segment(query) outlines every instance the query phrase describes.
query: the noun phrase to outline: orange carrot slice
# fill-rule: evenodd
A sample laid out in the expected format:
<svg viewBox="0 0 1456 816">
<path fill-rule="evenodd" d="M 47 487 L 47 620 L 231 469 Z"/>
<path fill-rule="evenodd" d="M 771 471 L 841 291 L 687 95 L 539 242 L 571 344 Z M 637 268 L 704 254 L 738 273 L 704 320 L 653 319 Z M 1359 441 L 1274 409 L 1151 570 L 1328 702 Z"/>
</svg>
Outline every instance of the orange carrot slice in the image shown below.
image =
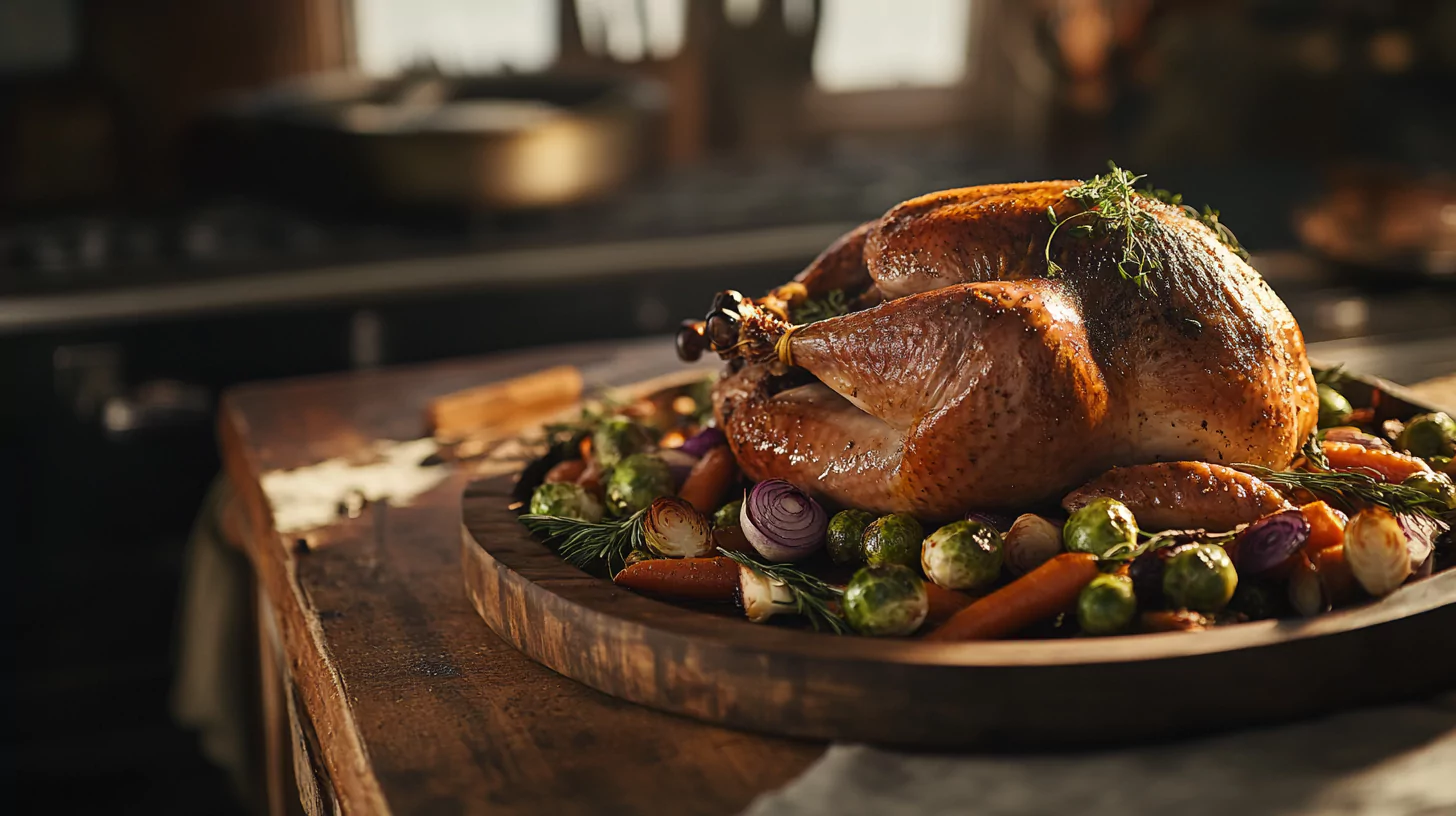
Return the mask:
<svg viewBox="0 0 1456 816">
<path fill-rule="evenodd" d="M 1302 550 L 1309 554 L 1313 554 L 1330 547 L 1342 545 L 1344 540 L 1344 529 L 1348 521 L 1344 513 L 1340 512 L 1323 501 L 1315 501 L 1299 508 L 1310 526 L 1310 535 Z"/>
<path fill-rule="evenodd" d="M 1062 553 L 1008 585 L 973 603 L 954 615 L 943 626 L 927 635 L 927 640 L 948 641 L 994 639 L 1010 635 L 1036 622 L 1073 608 L 1080 591 L 1099 573 L 1097 557 L 1087 553 Z"/>
<path fill-rule="evenodd" d="M 1431 472 L 1430 467 L 1419 458 L 1389 450 L 1370 449 L 1354 443 L 1325 441 L 1321 446 L 1333 470 L 1360 472 L 1393 483 L 1399 483 L 1413 474 Z"/>
<path fill-rule="evenodd" d="M 725 445 L 719 445 L 706 452 L 693 467 L 679 491 L 679 497 L 688 502 L 701 513 L 709 516 L 722 504 L 729 488 L 737 477 L 737 465 L 730 448 Z"/>
</svg>

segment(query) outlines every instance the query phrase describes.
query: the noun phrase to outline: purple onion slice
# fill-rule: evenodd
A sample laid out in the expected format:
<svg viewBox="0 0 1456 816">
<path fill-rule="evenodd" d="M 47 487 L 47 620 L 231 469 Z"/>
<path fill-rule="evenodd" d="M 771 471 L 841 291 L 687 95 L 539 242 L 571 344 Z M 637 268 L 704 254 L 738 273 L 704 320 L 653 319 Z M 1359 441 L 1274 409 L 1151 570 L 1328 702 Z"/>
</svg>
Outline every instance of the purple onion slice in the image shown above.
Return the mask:
<svg viewBox="0 0 1456 816">
<path fill-rule="evenodd" d="M 743 503 L 740 517 L 743 533 L 755 550 L 770 562 L 796 561 L 807 557 L 823 546 L 829 517 L 819 504 L 798 488 L 783 480 L 772 479 L 756 483 Z"/>
<path fill-rule="evenodd" d="M 1291 509 L 1264 517 L 1250 524 L 1239 537 L 1237 545 L 1237 571 L 1251 575 L 1259 575 L 1284 564 L 1303 548 L 1310 535 L 1311 529 L 1308 521 L 1298 509 Z"/>
<path fill-rule="evenodd" d="M 693 436 L 687 439 L 676 449 L 695 457 L 700 457 L 713 448 L 727 443 L 726 435 L 720 428 L 710 427 L 701 430 Z"/>
</svg>

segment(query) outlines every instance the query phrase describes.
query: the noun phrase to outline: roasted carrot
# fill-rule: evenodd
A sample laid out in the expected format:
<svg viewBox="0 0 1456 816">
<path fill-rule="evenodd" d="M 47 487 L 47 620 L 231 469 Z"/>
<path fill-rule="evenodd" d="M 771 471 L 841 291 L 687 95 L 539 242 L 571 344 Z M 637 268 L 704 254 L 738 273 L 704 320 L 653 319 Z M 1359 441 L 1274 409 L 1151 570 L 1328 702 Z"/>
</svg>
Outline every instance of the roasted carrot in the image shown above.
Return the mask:
<svg viewBox="0 0 1456 816">
<path fill-rule="evenodd" d="M 1399 483 L 1415 473 L 1431 472 L 1430 467 L 1419 458 L 1389 450 L 1370 449 L 1354 443 L 1325 441 L 1322 446 L 1325 456 L 1334 470 L 1362 472 L 1392 483 Z"/>
<path fill-rule="evenodd" d="M 1207 617 L 1200 613 L 1180 608 L 1179 610 L 1152 610 L 1143 612 L 1139 617 L 1139 624 L 1144 632 L 1200 631 L 1212 624 Z"/>
<path fill-rule="evenodd" d="M 1302 514 L 1310 525 L 1310 535 L 1302 550 L 1309 554 L 1313 554 L 1329 547 L 1341 545 L 1344 539 L 1344 529 L 1348 520 L 1345 514 L 1335 509 L 1323 501 L 1316 501 L 1299 507 Z"/>
<path fill-rule="evenodd" d="M 943 626 L 927 635 L 927 640 L 942 641 L 978 640 L 1005 637 L 1036 622 L 1066 611 L 1074 605 L 1079 593 L 1099 572 L 1097 557 L 1087 553 L 1063 553 L 1053 558 L 1010 584 L 974 602 L 953 616 Z"/>
<path fill-rule="evenodd" d="M 719 445 L 706 452 L 690 471 L 679 492 L 679 496 L 703 514 L 711 514 L 721 505 L 728 490 L 737 477 L 737 465 L 730 448 L 725 445 Z"/>
<path fill-rule="evenodd" d="M 1356 596 L 1358 587 L 1352 570 L 1346 559 L 1344 545 L 1343 543 L 1322 549 L 1314 554 L 1311 561 L 1317 574 L 1324 597 L 1332 605 L 1336 606 L 1350 601 Z"/>
<path fill-rule="evenodd" d="M 933 624 L 946 621 L 975 601 L 975 598 L 964 593 L 939 586 L 927 580 L 925 586 L 929 599 L 929 610 L 925 622 Z"/>
<path fill-rule="evenodd" d="M 587 463 L 580 476 L 576 479 L 576 483 L 600 498 L 603 493 L 602 480 L 605 474 L 595 460 L 585 460 Z"/>
<path fill-rule="evenodd" d="M 613 580 L 616 584 L 632 589 L 672 598 L 721 601 L 731 601 L 739 584 L 739 565 L 727 557 L 705 557 L 707 558 L 651 559 L 631 564 L 618 573 Z"/>
<path fill-rule="evenodd" d="M 546 473 L 543 481 L 547 483 L 568 482 L 575 482 L 581 477 L 588 464 L 582 459 L 564 460 L 553 467 Z"/>
</svg>

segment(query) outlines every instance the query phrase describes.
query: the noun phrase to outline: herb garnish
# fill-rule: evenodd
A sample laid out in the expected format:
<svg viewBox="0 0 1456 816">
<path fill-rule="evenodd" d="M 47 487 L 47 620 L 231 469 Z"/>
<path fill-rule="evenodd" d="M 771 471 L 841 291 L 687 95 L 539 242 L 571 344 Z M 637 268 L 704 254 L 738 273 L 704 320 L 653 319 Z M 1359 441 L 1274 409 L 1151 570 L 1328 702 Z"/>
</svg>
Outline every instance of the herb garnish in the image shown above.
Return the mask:
<svg viewBox="0 0 1456 816">
<path fill-rule="evenodd" d="M 1161 232 L 1161 226 L 1152 212 L 1144 209 L 1135 202 L 1135 197 L 1153 199 L 1177 208 L 1187 217 L 1211 229 L 1217 238 L 1246 262 L 1250 257 L 1232 231 L 1220 221 L 1220 212 L 1206 205 L 1202 211 L 1184 203 L 1181 195 L 1149 187 L 1139 190 L 1135 184 L 1146 177 L 1123 169 L 1109 160 L 1109 171 L 1066 191 L 1065 197 L 1081 204 L 1081 211 L 1060 219 L 1050 205 L 1046 214 L 1053 228 L 1044 250 L 1048 275 L 1053 277 L 1064 271 L 1051 257 L 1052 241 L 1062 227 L 1080 219 L 1092 219 L 1069 227 L 1071 234 L 1086 237 L 1094 234 L 1121 238 L 1122 255 L 1116 264 L 1121 276 L 1136 283 L 1140 288 L 1152 290 L 1149 272 L 1162 270 L 1162 262 L 1152 255 L 1147 240 Z"/>
<path fill-rule="evenodd" d="M 555 543 L 562 558 L 578 568 L 585 569 L 603 561 L 609 568 L 624 566 L 627 555 L 635 549 L 645 549 L 643 534 L 643 520 L 646 510 L 641 510 L 623 519 L 598 522 L 591 522 L 556 516 L 525 514 L 518 518 L 532 533 L 540 535 L 547 541 Z"/>
<path fill-rule="evenodd" d="M 845 315 L 851 311 L 850 305 L 843 290 L 836 289 L 826 292 L 822 298 L 807 299 L 790 309 L 793 323 L 800 325 Z"/>
<path fill-rule="evenodd" d="M 1130 561 L 1146 553 L 1184 543 L 1210 543 L 1222 546 L 1236 538 L 1248 525 L 1242 524 L 1229 531 L 1217 532 L 1210 532 L 1205 529 L 1166 530 L 1150 534 L 1138 529 L 1138 535 L 1142 540 L 1137 544 L 1125 543 L 1111 548 L 1098 559 L 1103 562 L 1117 562 Z"/>
<path fill-rule="evenodd" d="M 1409 514 L 1424 515 L 1444 524 L 1443 512 L 1446 507 L 1441 499 L 1410 486 L 1383 482 L 1363 473 L 1324 471 L 1278 471 L 1250 464 L 1235 464 L 1236 468 L 1255 476 L 1269 484 L 1278 487 L 1303 489 L 1350 512 L 1358 511 L 1363 504 L 1383 507 L 1395 514 Z"/>
<path fill-rule="evenodd" d="M 785 564 L 768 564 L 760 562 L 748 555 L 719 548 L 717 552 L 746 568 L 754 571 L 774 582 L 785 586 L 794 598 L 793 602 L 780 605 L 792 608 L 795 613 L 806 618 L 816 631 L 824 627 L 838 634 L 845 634 L 849 629 L 843 618 L 835 609 L 843 594 L 843 590 L 833 586 L 801 570 Z"/>
</svg>

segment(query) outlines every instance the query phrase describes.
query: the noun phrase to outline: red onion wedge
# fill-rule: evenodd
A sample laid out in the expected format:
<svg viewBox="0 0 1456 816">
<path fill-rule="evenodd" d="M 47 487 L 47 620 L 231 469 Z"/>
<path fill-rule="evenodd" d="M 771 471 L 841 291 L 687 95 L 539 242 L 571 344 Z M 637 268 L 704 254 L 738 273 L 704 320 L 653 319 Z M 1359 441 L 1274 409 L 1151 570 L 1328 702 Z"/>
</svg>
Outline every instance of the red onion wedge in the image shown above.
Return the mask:
<svg viewBox="0 0 1456 816">
<path fill-rule="evenodd" d="M 695 457 L 700 457 L 710 449 L 727 443 L 726 435 L 720 428 L 710 427 L 702 430 L 682 443 L 678 449 Z"/>
<path fill-rule="evenodd" d="M 673 558 L 709 556 L 714 552 L 711 523 L 688 503 L 676 497 L 661 497 L 654 500 L 646 510 L 643 519 L 643 540 L 649 549 L 663 556 Z"/>
<path fill-rule="evenodd" d="M 786 481 L 773 479 L 760 482 L 754 486 L 743 503 L 740 517 L 743 533 L 757 552 L 770 562 L 798 561 L 811 555 L 823 546 L 828 522 L 827 512 L 805 493 Z"/>
<path fill-rule="evenodd" d="M 1236 567 L 1240 574 L 1259 575 L 1270 571 L 1289 563 L 1296 553 L 1301 551 L 1311 535 L 1311 526 L 1301 511 L 1294 509 L 1268 515 L 1250 524 L 1238 537 L 1236 551 Z"/>
</svg>

